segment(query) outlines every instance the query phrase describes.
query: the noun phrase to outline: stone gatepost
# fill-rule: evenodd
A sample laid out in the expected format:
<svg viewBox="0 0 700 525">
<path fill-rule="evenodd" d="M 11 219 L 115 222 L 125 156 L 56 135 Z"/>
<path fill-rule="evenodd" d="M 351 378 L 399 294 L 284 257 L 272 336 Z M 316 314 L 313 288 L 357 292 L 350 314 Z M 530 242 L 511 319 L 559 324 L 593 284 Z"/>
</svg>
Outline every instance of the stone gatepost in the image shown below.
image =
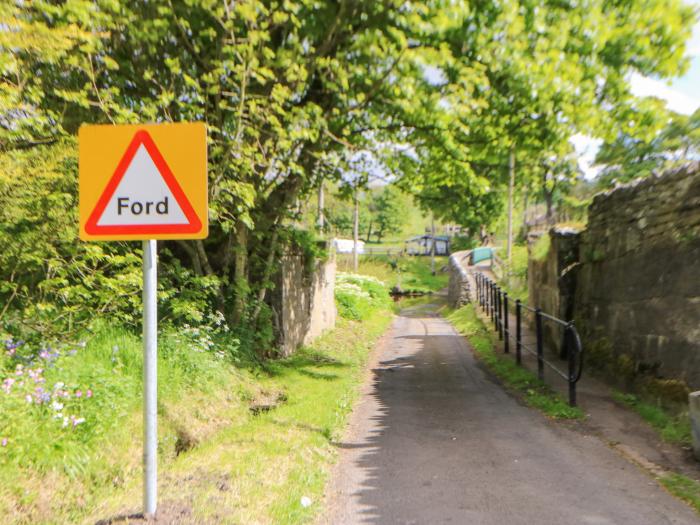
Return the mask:
<svg viewBox="0 0 700 525">
<path fill-rule="evenodd" d="M 696 459 L 700 460 L 700 391 L 696 391 L 689 394 L 689 411 L 691 423 L 691 428 L 693 452 Z"/>
</svg>

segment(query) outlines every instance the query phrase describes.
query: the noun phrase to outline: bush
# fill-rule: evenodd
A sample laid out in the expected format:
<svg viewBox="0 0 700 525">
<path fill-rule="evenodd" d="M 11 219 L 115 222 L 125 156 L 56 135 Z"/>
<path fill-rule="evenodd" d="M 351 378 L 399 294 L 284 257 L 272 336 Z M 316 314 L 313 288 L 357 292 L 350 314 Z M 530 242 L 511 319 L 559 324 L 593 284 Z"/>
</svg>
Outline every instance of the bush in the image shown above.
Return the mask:
<svg viewBox="0 0 700 525">
<path fill-rule="evenodd" d="M 475 248 L 478 244 L 477 239 L 470 236 L 465 236 L 460 235 L 453 237 L 450 243 L 450 250 L 452 253 L 465 250 L 469 250 Z"/>
<path fill-rule="evenodd" d="M 90 329 L 98 317 L 139 330 L 141 314 L 141 245 L 137 242 L 81 242 L 78 238 L 78 196 L 76 146 L 74 140 L 67 140 L 52 146 L 0 154 L 0 260 L 0 333 L 6 332 L 18 339 L 28 340 L 36 346 L 45 342 L 69 340 Z M 177 324 L 202 322 L 215 308 L 220 282 L 216 276 L 201 277 L 183 266 L 164 243 L 159 249 L 159 305 L 162 322 Z"/>
<path fill-rule="evenodd" d="M 388 307 L 391 301 L 387 288 L 383 282 L 373 277 L 348 273 L 338 273 L 336 277 L 335 296 L 340 316 L 347 319 L 360 320 L 367 318 L 378 309 Z"/>
</svg>

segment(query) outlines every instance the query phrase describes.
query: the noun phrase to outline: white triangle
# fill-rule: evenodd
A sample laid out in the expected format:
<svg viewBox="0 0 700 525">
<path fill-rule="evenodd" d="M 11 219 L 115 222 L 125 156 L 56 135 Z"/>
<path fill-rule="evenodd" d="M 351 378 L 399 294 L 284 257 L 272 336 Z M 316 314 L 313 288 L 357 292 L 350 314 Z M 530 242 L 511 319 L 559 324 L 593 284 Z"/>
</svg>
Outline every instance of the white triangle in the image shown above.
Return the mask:
<svg viewBox="0 0 700 525">
<path fill-rule="evenodd" d="M 188 224 L 189 222 L 173 195 L 145 147 L 141 144 L 102 214 L 97 222 L 98 226 L 137 225 Z"/>
</svg>

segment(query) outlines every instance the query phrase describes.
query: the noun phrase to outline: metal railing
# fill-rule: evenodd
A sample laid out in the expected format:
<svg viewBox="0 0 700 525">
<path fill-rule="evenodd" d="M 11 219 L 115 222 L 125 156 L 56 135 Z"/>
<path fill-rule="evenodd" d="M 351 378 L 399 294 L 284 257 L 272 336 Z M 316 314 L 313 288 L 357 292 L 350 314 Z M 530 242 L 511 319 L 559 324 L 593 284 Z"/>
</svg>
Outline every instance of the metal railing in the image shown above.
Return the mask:
<svg viewBox="0 0 700 525">
<path fill-rule="evenodd" d="M 540 380 L 544 380 L 544 366 L 546 365 L 568 382 L 569 406 L 576 406 L 576 384 L 581 377 L 583 369 L 583 347 L 578 333 L 572 321 L 565 321 L 544 312 L 538 307 L 534 308 L 522 303 L 518 298 L 515 302 L 515 335 L 509 325 L 509 300 L 507 292 L 503 290 L 492 280 L 481 273 L 475 273 L 477 303 L 490 318 L 499 337 L 504 343 L 504 353 L 510 353 L 511 339 L 515 344 L 515 358 L 518 365 L 522 366 L 522 354 L 523 350 L 535 356 L 537 361 L 537 375 Z M 567 359 L 568 369 L 565 373 L 544 357 L 544 322 L 554 323 L 563 329 L 562 346 L 562 353 Z M 523 343 L 523 332 L 522 327 L 524 311 L 534 313 L 536 343 L 534 348 L 529 344 Z"/>
</svg>

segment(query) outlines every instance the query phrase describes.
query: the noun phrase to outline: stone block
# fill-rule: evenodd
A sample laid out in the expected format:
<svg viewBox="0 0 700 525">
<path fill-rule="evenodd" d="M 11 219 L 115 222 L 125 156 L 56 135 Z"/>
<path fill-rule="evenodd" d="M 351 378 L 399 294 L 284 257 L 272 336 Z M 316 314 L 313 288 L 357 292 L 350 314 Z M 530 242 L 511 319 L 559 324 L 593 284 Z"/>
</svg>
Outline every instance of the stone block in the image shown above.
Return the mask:
<svg viewBox="0 0 700 525">
<path fill-rule="evenodd" d="M 700 391 L 696 391 L 689 394 L 689 411 L 691 423 L 692 444 L 694 456 L 698 460 L 700 460 Z"/>
</svg>

